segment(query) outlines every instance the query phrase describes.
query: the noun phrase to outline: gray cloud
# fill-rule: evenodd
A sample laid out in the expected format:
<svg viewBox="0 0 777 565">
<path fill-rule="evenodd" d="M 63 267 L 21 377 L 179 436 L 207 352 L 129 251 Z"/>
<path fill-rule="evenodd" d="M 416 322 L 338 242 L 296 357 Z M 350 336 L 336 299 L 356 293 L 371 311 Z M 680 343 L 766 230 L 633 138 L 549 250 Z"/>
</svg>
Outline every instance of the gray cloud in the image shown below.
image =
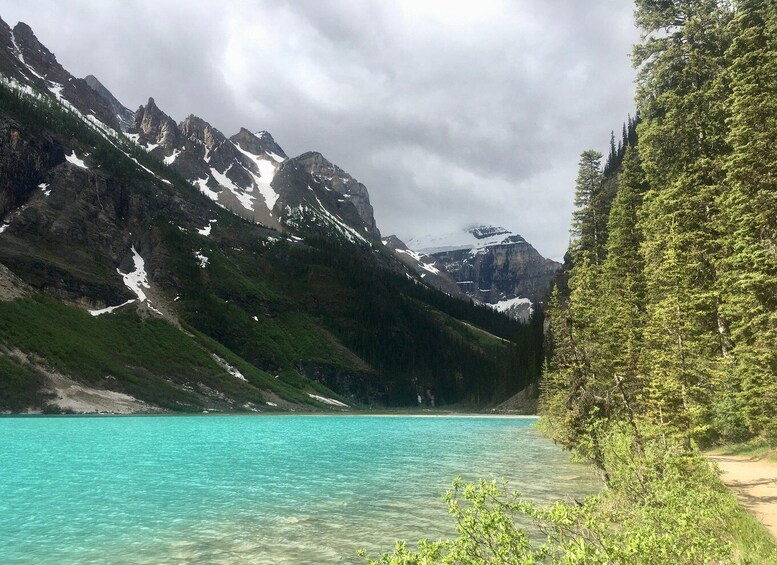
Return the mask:
<svg viewBox="0 0 777 565">
<path fill-rule="evenodd" d="M 241 127 L 269 130 L 291 155 L 316 148 L 368 186 L 381 230 L 403 237 L 450 230 L 475 222 L 497 223 L 518 231 L 547 256 L 560 257 L 566 248 L 578 154 L 589 147 L 606 149 L 611 128 L 617 131 L 633 104 L 633 74 L 627 54 L 637 35 L 631 20 L 632 4 L 618 0 L 478 0 L 390 0 L 214 1 L 29 0 L 23 3 L 0 0 L 0 16 L 11 25 L 24 20 L 73 74 L 94 74 L 133 110 L 150 96 L 177 120 L 195 112 L 229 135 Z"/>
</svg>

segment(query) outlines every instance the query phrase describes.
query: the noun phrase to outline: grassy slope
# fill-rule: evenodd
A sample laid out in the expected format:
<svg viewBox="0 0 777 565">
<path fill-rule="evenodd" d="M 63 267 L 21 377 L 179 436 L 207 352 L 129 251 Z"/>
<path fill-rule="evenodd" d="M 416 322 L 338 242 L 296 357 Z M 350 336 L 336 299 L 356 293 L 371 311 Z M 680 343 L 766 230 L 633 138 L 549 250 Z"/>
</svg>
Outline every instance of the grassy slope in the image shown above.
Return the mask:
<svg viewBox="0 0 777 565">
<path fill-rule="evenodd" d="M 196 333 L 190 336 L 169 323 L 156 318 L 140 319 L 132 306 L 97 318 L 44 295 L 36 295 L 32 298 L 0 303 L 0 340 L 7 348 L 15 348 L 44 360 L 47 365 L 65 374 L 72 375 L 99 388 L 111 388 L 168 409 L 189 411 L 203 409 L 201 396 L 184 388 L 199 383 L 213 390 L 222 392 L 239 401 L 265 404 L 264 390 L 268 390 L 289 401 L 314 405 L 301 389 L 332 395 L 330 391 L 301 377 L 293 386 L 254 367 L 204 335 Z M 42 382 L 42 375 L 8 357 L 0 357 L 0 367 L 3 371 L 0 399 L 0 408 L 18 410 L 42 398 L 35 392 Z M 215 353 L 240 370 L 247 382 L 228 375 L 211 356 Z"/>
</svg>

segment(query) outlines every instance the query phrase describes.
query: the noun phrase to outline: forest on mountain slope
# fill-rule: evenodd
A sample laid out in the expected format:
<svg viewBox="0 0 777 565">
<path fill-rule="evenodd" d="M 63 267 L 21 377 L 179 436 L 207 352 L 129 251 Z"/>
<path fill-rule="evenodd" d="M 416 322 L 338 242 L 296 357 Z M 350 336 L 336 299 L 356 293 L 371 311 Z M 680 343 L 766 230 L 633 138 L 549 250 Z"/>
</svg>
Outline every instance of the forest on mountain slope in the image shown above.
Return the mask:
<svg viewBox="0 0 777 565">
<path fill-rule="evenodd" d="M 293 408 L 321 408 L 307 393 L 330 395 L 356 405 L 417 405 L 417 396 L 430 390 L 439 405 L 461 404 L 480 407 L 497 404 L 538 379 L 542 364 L 542 314 L 525 326 L 488 307 L 450 297 L 411 277 L 404 266 L 377 242 L 353 243 L 318 225 L 298 225 L 294 238 L 241 219 L 212 203 L 172 169 L 124 137 L 108 138 L 45 93 L 29 93 L 3 83 L 0 87 L 0 136 L 14 141 L 0 145 L 0 214 L 6 218 L 0 243 L 0 262 L 25 283 L 24 297 L 0 304 L 0 366 L 7 378 L 0 381 L 0 410 L 24 411 L 32 408 L 55 411 L 44 371 L 55 370 L 82 383 L 123 393 L 165 410 L 183 411 Z M 132 298 L 116 268 L 131 249 L 137 249 L 150 268 L 151 279 L 168 311 L 166 319 L 131 307 L 95 318 L 84 311 L 83 306 L 121 304 Z M 77 153 L 89 158 L 90 169 L 72 168 L 65 161 L 65 155 Z M 233 376 L 215 361 L 217 357 L 240 369 L 245 381 Z M 50 196 L 42 194 L 41 182 L 53 190 Z M 201 234 L 201 225 L 213 226 L 207 235 Z"/>
</svg>

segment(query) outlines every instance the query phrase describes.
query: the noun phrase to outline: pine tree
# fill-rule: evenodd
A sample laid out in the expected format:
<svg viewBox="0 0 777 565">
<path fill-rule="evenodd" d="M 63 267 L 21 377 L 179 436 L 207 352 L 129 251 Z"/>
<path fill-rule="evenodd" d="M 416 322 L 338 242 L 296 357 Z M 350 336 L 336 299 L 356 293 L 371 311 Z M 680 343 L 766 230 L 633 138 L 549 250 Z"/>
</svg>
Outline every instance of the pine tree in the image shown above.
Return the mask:
<svg viewBox="0 0 777 565">
<path fill-rule="evenodd" d="M 609 383 L 617 388 L 619 412 L 631 418 L 638 409 L 644 386 L 643 374 L 639 362 L 642 349 L 642 330 L 645 314 L 644 296 L 645 292 L 643 265 L 640 248 L 643 238 L 637 219 L 647 187 L 637 148 L 629 147 L 626 151 L 618 188 L 609 216 L 607 254 L 601 273 L 601 296 L 598 322 L 600 329 L 598 338 L 600 342 L 599 354 L 601 358 L 599 372 L 608 375 Z"/>
<path fill-rule="evenodd" d="M 645 39 L 635 48 L 634 61 L 639 66 L 637 100 L 640 119 L 638 146 L 649 187 L 640 213 L 640 228 L 645 235 L 642 250 L 645 263 L 646 302 L 647 306 L 643 362 L 649 376 L 653 416 L 680 428 L 689 440 L 703 432 L 706 412 L 713 389 L 714 367 L 721 352 L 718 330 L 720 321 L 714 263 L 719 252 L 715 208 L 724 178 L 724 160 L 728 150 L 726 142 L 726 84 L 721 79 L 725 65 L 724 54 L 728 44 L 725 24 L 731 15 L 724 2 L 713 0 L 637 0 L 636 18 Z"/>
<path fill-rule="evenodd" d="M 750 433 L 759 433 L 771 425 L 770 432 L 777 436 L 777 2 L 766 0 L 739 0 L 737 15 L 730 26 L 735 37 L 730 49 L 731 112 L 729 142 L 733 150 L 727 160 L 726 192 L 720 198 L 723 251 L 719 265 L 719 287 L 722 301 L 721 310 L 733 347 L 732 355 L 724 366 L 726 374 L 734 377 L 730 392 L 738 396 L 732 408 L 736 415 L 743 414 Z"/>
<path fill-rule="evenodd" d="M 593 263 L 598 265 L 603 258 L 604 250 L 606 216 L 601 209 L 601 200 L 603 176 L 601 168 L 602 153 L 592 150 L 587 150 L 582 153 L 580 157 L 574 202 L 576 209 L 573 215 L 571 234 L 573 238 L 573 260 L 577 263 L 586 258 Z"/>
<path fill-rule="evenodd" d="M 611 134 L 609 146 L 609 152 L 603 173 L 605 177 L 609 176 L 617 169 L 619 162 L 620 148 L 616 145 L 614 131 L 611 131 Z"/>
</svg>

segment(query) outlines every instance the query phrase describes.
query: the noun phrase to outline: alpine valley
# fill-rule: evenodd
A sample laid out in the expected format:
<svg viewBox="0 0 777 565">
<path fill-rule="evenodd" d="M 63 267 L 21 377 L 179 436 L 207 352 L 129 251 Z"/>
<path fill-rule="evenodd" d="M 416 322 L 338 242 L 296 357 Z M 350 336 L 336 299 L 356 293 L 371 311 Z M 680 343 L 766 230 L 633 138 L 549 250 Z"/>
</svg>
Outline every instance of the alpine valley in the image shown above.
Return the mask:
<svg viewBox="0 0 777 565">
<path fill-rule="evenodd" d="M 151 99 L 133 112 L 116 99 L 96 77 L 74 78 L 23 22 L 12 28 L 0 21 L 0 412 L 153 412 L 339 410 L 368 405 L 409 406 L 422 402 L 478 408 L 493 406 L 536 383 L 543 361 L 541 304 L 559 264 L 541 257 L 522 237 L 502 228 L 478 225 L 451 236 L 414 237 L 407 246 L 394 236 L 381 238 L 366 187 L 317 151 L 290 158 L 269 132 L 243 128 L 230 138 L 194 114 L 177 123 Z"/>
</svg>

